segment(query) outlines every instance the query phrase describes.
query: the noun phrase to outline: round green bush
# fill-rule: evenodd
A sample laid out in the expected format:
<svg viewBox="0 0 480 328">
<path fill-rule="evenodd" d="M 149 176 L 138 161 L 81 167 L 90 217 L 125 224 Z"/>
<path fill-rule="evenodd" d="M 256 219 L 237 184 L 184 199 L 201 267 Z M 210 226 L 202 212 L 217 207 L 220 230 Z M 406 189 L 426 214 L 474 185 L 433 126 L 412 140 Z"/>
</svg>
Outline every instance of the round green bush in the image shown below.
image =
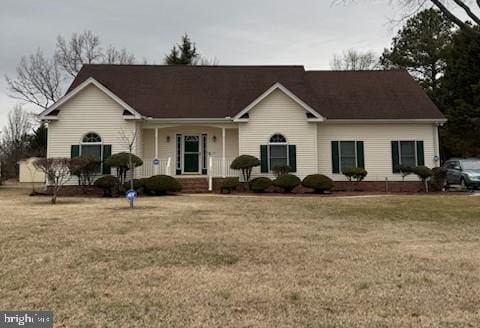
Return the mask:
<svg viewBox="0 0 480 328">
<path fill-rule="evenodd" d="M 95 186 L 102 189 L 104 193 L 105 196 L 112 196 L 115 192 L 119 185 L 119 180 L 117 177 L 110 175 L 106 175 L 99 178 L 94 182 L 94 186 Z"/>
<path fill-rule="evenodd" d="M 141 191 L 144 187 L 145 179 L 133 179 L 133 189 L 138 192 L 137 193 Z M 130 181 L 128 181 L 123 184 L 124 191 L 125 190 L 129 190 L 131 187 Z"/>
<path fill-rule="evenodd" d="M 418 166 L 413 169 L 413 173 L 418 176 L 421 180 L 425 180 L 433 176 L 433 173 L 431 169 L 425 166 Z"/>
<path fill-rule="evenodd" d="M 349 181 L 355 180 L 358 182 L 362 181 L 367 175 L 368 173 L 364 168 L 356 167 L 347 167 L 342 170 L 343 175 L 345 175 Z"/>
<path fill-rule="evenodd" d="M 313 174 L 307 176 L 303 179 L 302 184 L 304 187 L 314 189 L 315 192 L 322 193 L 329 190 L 333 189 L 334 185 L 334 184 L 333 180 L 328 177 L 324 175 L 318 174 Z"/>
<path fill-rule="evenodd" d="M 221 193 L 225 192 L 229 193 L 236 189 L 239 185 L 240 184 L 239 179 L 238 177 L 230 177 L 222 180 L 220 184 L 220 191 Z"/>
<path fill-rule="evenodd" d="M 251 167 L 259 166 L 261 161 L 257 158 L 253 156 L 249 155 L 240 155 L 231 162 L 230 168 L 235 170 L 253 168 Z"/>
<path fill-rule="evenodd" d="M 281 176 L 273 180 L 273 185 L 277 187 L 281 188 L 286 192 L 290 192 L 301 183 L 301 180 L 295 175 L 290 174 L 286 174 L 286 175 Z"/>
<path fill-rule="evenodd" d="M 436 167 L 432 169 L 433 176 L 431 180 L 431 184 L 432 184 L 435 190 L 440 191 L 444 190 L 447 184 L 446 182 L 447 174 L 447 169 L 443 167 Z"/>
<path fill-rule="evenodd" d="M 164 175 L 156 175 L 146 179 L 144 183 L 146 189 L 150 193 L 158 195 L 162 195 L 166 194 L 170 192 L 178 192 L 181 190 L 181 186 L 180 182 L 176 179 L 170 176 Z"/>
<path fill-rule="evenodd" d="M 269 188 L 271 185 L 272 187 L 272 180 L 266 177 L 260 177 L 253 179 L 250 183 L 250 189 L 254 192 L 263 192 Z"/>
<path fill-rule="evenodd" d="M 112 167 L 124 168 L 128 168 L 129 164 L 129 153 L 127 152 L 121 152 L 119 153 L 113 154 L 112 156 L 105 160 L 105 164 Z M 134 167 L 137 167 L 143 165 L 143 160 L 134 154 L 132 154 L 132 163 Z"/>
</svg>

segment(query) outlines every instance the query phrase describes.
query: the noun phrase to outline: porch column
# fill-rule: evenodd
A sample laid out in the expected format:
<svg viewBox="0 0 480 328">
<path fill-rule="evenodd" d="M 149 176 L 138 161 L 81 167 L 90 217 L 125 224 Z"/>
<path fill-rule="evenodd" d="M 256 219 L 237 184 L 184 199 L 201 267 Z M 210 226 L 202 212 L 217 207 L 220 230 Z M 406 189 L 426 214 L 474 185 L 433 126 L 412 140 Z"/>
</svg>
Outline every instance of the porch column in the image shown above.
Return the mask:
<svg viewBox="0 0 480 328">
<path fill-rule="evenodd" d="M 226 165 L 225 150 L 226 144 L 225 146 L 226 131 L 224 127 L 222 129 L 222 177 L 225 178 L 226 176 Z"/>
<path fill-rule="evenodd" d="M 155 159 L 158 159 L 158 128 L 155 128 L 155 140 L 154 145 L 155 143 L 155 149 L 154 153 Z M 158 175 L 159 173 L 159 165 L 155 165 L 154 168 L 155 175 Z"/>
</svg>

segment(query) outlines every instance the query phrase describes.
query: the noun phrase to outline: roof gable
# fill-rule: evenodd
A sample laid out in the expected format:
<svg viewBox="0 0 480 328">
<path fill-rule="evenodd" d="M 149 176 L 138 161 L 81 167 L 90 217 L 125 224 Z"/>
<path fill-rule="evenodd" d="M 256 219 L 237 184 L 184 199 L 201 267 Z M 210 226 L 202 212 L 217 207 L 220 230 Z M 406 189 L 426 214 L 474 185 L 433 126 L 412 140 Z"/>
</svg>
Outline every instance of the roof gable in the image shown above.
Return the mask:
<svg viewBox="0 0 480 328">
<path fill-rule="evenodd" d="M 326 119 L 312 108 L 304 102 L 294 94 L 282 85 L 281 83 L 277 82 L 251 103 L 232 118 L 234 122 L 239 122 L 248 121 L 248 119 L 242 118 L 252 109 L 263 100 L 276 90 L 279 90 L 289 97 L 304 109 L 306 112 L 311 114 L 315 118 L 319 121 L 323 121 Z"/>
<path fill-rule="evenodd" d="M 93 85 L 99 89 L 117 103 L 125 109 L 123 110 L 128 112 L 127 116 L 133 116 L 132 118 L 140 119 L 143 116 L 135 110 L 116 95 L 92 77 L 90 77 L 84 81 L 60 99 L 54 104 L 38 115 L 42 119 L 47 119 L 49 115 L 56 111 L 58 112 L 58 108 L 66 103 L 76 96 L 80 92 L 90 85 Z"/>
</svg>

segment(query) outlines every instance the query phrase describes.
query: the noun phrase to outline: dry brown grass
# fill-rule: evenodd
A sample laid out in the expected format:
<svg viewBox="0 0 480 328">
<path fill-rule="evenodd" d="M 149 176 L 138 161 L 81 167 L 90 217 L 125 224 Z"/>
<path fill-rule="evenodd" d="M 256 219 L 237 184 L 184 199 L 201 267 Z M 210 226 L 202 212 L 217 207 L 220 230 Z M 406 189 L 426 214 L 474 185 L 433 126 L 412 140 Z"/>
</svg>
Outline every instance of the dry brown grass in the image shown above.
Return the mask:
<svg viewBox="0 0 480 328">
<path fill-rule="evenodd" d="M 480 321 L 480 209 L 478 197 L 404 196 L 373 198 L 251 198 L 188 196 L 138 199 L 136 210 L 129 210 L 124 199 L 63 198 L 53 207 L 47 198 L 25 196 L 28 191 L 0 186 L 0 309 L 49 309 L 54 311 L 56 322 L 71 327 L 477 327 Z"/>
</svg>

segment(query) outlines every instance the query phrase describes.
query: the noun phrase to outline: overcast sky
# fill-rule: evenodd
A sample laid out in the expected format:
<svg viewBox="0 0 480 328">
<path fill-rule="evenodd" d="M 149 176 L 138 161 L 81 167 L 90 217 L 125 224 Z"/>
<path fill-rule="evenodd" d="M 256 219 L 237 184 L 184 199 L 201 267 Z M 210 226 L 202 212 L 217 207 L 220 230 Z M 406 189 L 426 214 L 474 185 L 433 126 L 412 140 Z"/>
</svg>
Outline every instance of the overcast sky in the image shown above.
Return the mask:
<svg viewBox="0 0 480 328">
<path fill-rule="evenodd" d="M 395 10 L 385 1 L 365 0 L 349 5 L 332 5 L 330 0 L 240 0 L 169 1 L 157 0 L 117 1 L 95 0 L 71 1 L 1 0 L 0 16 L 0 126 L 4 125 L 7 112 L 19 101 L 8 97 L 4 75 L 15 76 L 15 68 L 21 56 L 30 54 L 40 47 L 47 54 L 54 50 L 57 35 L 61 34 L 68 37 L 73 33 L 88 29 L 99 35 L 103 44 L 111 44 L 119 48 L 125 47 L 139 58 L 145 58 L 150 62 L 161 63 L 164 56 L 185 31 L 197 45 L 199 52 L 207 58 L 217 58 L 221 65 L 259 64 L 263 65 L 298 64 L 305 65 L 307 69 L 329 69 L 333 54 L 351 48 L 362 50 L 372 50 L 380 54 L 384 47 L 388 46 L 396 28 L 389 23 L 389 18 L 395 17 Z"/>
</svg>

